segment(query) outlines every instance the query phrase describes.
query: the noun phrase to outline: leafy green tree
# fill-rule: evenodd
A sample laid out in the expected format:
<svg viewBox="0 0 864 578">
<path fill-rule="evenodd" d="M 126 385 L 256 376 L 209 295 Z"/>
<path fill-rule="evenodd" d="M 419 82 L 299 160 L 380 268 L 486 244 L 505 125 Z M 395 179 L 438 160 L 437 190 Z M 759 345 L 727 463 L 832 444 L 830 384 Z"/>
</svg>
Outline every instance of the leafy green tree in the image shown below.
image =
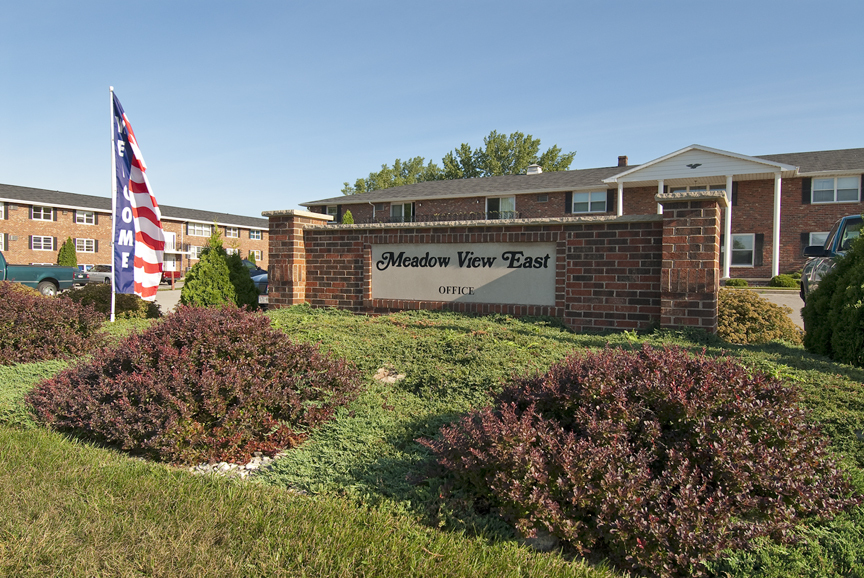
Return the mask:
<svg viewBox="0 0 864 578">
<path fill-rule="evenodd" d="M 354 224 L 355 222 L 352 214 L 350 210 L 346 210 L 346 211 L 343 215 L 342 220 L 342 224 Z"/>
<path fill-rule="evenodd" d="M 365 179 L 361 178 L 357 179 L 353 187 L 346 181 L 342 190 L 343 194 L 351 194 L 368 192 L 374 190 L 381 190 L 393 187 L 440 179 L 442 172 L 439 166 L 431 161 L 426 165 L 423 157 L 419 156 L 403 161 L 397 158 L 394 162 L 392 167 L 384 163 L 380 171 L 371 173 Z"/>
<path fill-rule="evenodd" d="M 518 132 L 507 135 L 492 131 L 484 140 L 484 147 L 473 150 L 466 142 L 444 156 L 440 167 L 431 161 L 426 165 L 423 157 L 415 157 L 404 162 L 397 158 L 392 167 L 383 164 L 381 171 L 356 180 L 353 186 L 346 181 L 341 192 L 347 195 L 434 180 L 448 180 L 516 174 L 523 174 L 530 164 L 539 164 L 545 172 L 568 170 L 575 156 L 575 152 L 563 153 L 556 144 L 540 154 L 540 139 Z"/>
<path fill-rule="evenodd" d="M 68 237 L 59 250 L 57 258 L 57 264 L 62 266 L 71 267 L 78 267 L 77 258 L 77 254 L 74 242 L 71 237 Z"/>
</svg>

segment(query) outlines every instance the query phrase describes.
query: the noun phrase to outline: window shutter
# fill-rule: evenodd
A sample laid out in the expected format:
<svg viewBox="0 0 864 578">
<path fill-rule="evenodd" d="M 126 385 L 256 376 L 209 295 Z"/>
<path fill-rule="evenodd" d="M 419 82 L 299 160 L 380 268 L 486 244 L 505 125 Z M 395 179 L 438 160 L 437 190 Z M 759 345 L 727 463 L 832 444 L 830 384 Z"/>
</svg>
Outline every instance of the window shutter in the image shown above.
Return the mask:
<svg viewBox="0 0 864 578">
<path fill-rule="evenodd" d="M 663 194 L 668 193 L 668 186 L 664 185 L 663 190 Z"/>
<path fill-rule="evenodd" d="M 565 208 L 564 213 L 567 214 L 571 214 L 572 212 L 572 192 L 566 192 L 565 197 Z"/>
<path fill-rule="evenodd" d="M 802 178 L 802 204 L 811 204 L 811 194 L 812 182 L 811 178 Z"/>
<path fill-rule="evenodd" d="M 52 245 L 51 250 L 56 250 L 58 246 L 57 241 L 57 237 L 52 237 Z"/>
<path fill-rule="evenodd" d="M 738 183 L 733 181 L 732 185 L 731 198 L 731 205 L 733 206 L 737 206 L 738 204 Z"/>
<path fill-rule="evenodd" d="M 724 246 L 725 248 L 725 244 L 724 242 L 725 238 L 725 234 L 721 234 L 720 237 L 719 244 L 720 242 L 721 251 Z"/>
<path fill-rule="evenodd" d="M 615 205 L 617 197 L 617 189 L 607 189 L 606 212 L 614 212 L 617 208 Z"/>
<path fill-rule="evenodd" d="M 334 221 L 335 224 L 340 224 L 342 220 L 342 205 L 337 205 L 337 211 L 336 218 Z"/>
<path fill-rule="evenodd" d="M 755 235 L 754 248 L 754 266 L 763 266 L 763 255 L 762 257 L 764 242 L 764 234 L 759 233 Z"/>
<path fill-rule="evenodd" d="M 98 225 L 98 213 L 94 212 L 94 225 Z"/>
<path fill-rule="evenodd" d="M 54 208 L 51 208 L 52 218 L 52 220 L 56 222 L 58 219 L 58 210 Z M 73 213 L 73 220 L 74 218 L 74 211 Z"/>
<path fill-rule="evenodd" d="M 33 243 L 32 241 L 33 237 L 31 234 L 28 238 L 29 249 L 32 250 L 33 248 Z"/>
<path fill-rule="evenodd" d="M 807 232 L 802 232 L 800 235 L 800 242 L 802 251 L 802 255 L 803 255 L 803 251 L 809 244 L 809 240 L 810 234 Z"/>
<path fill-rule="evenodd" d="M 96 240 L 94 240 L 94 252 L 97 252 L 98 254 L 98 239 Z"/>
</svg>

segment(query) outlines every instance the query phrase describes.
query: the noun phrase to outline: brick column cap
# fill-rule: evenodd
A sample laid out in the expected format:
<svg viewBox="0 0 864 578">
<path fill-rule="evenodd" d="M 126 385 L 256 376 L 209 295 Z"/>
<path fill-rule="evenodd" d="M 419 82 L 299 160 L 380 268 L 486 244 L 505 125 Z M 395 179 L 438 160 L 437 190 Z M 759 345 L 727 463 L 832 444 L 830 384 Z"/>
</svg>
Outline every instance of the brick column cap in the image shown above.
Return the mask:
<svg viewBox="0 0 864 578">
<path fill-rule="evenodd" d="M 290 209 L 288 210 L 283 210 L 265 211 L 261 213 L 264 217 L 277 216 L 291 216 L 300 217 L 325 221 L 331 221 L 335 218 L 329 215 L 296 209 Z"/>
<path fill-rule="evenodd" d="M 669 202 L 709 201 L 717 201 L 721 208 L 727 207 L 728 203 L 725 190 L 716 190 L 714 191 L 702 191 L 680 192 L 659 193 L 655 195 L 655 200 L 660 203 Z"/>
</svg>

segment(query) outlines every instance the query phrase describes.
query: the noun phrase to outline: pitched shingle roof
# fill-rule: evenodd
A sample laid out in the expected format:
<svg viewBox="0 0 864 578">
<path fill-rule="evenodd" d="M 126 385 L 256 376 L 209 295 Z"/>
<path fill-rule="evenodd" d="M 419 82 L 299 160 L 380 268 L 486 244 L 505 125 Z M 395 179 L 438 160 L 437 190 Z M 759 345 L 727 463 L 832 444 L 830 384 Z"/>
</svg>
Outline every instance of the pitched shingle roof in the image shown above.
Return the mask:
<svg viewBox="0 0 864 578">
<path fill-rule="evenodd" d="M 757 158 L 783 163 L 799 167 L 799 173 L 807 173 L 825 171 L 864 171 L 864 147 L 855 149 L 850 149 L 767 155 L 761 155 Z"/>
<path fill-rule="evenodd" d="M 619 166 L 544 173 L 537 175 L 515 175 L 443 181 L 432 181 L 364 193 L 356 196 L 340 196 L 300 203 L 304 208 L 318 205 L 351 204 L 371 202 L 410 201 L 420 199 L 437 199 L 544 192 L 567 191 L 590 187 L 598 187 L 605 190 L 608 186 L 603 180 L 622 172 L 634 169 L 640 165 L 630 165 L 624 168 Z M 799 172 L 804 174 L 821 171 L 859 171 L 864 173 L 864 148 L 769 155 L 754 157 L 799 167 Z"/>
<path fill-rule="evenodd" d="M 10 202 L 67 208 L 89 210 L 110 213 L 112 209 L 112 203 L 110 198 L 86 195 L 11 185 L 0 184 L 0 200 Z M 159 205 L 163 219 L 178 221 L 193 221 L 249 228 L 268 229 L 268 219 L 251 217 L 164 205 Z"/>
<path fill-rule="evenodd" d="M 321 200 L 299 203 L 303 206 L 352 202 L 374 202 L 425 199 L 438 199 L 468 197 L 483 195 L 502 195 L 512 193 L 550 192 L 571 190 L 590 187 L 608 188 L 602 180 L 627 169 L 616 166 L 610 167 L 542 173 L 535 175 L 508 175 L 491 177 L 425 182 L 364 193 L 355 197 L 342 195 Z"/>
</svg>

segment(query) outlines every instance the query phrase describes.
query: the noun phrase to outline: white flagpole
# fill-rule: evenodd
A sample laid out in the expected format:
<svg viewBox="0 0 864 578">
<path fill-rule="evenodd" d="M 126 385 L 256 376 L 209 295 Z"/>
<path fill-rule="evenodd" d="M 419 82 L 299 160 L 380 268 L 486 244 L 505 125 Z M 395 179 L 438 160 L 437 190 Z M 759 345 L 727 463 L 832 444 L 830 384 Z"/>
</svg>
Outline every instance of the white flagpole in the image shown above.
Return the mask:
<svg viewBox="0 0 864 578">
<path fill-rule="evenodd" d="M 112 250 L 111 264 L 112 278 L 111 286 L 112 290 L 111 298 L 110 321 L 111 323 L 115 322 L 116 279 L 115 264 L 115 258 L 116 220 L 116 199 L 117 193 L 115 148 L 114 105 L 113 86 L 109 86 L 111 132 L 111 159 L 112 173 L 111 177 L 112 189 L 112 236 L 110 246 Z"/>
</svg>

